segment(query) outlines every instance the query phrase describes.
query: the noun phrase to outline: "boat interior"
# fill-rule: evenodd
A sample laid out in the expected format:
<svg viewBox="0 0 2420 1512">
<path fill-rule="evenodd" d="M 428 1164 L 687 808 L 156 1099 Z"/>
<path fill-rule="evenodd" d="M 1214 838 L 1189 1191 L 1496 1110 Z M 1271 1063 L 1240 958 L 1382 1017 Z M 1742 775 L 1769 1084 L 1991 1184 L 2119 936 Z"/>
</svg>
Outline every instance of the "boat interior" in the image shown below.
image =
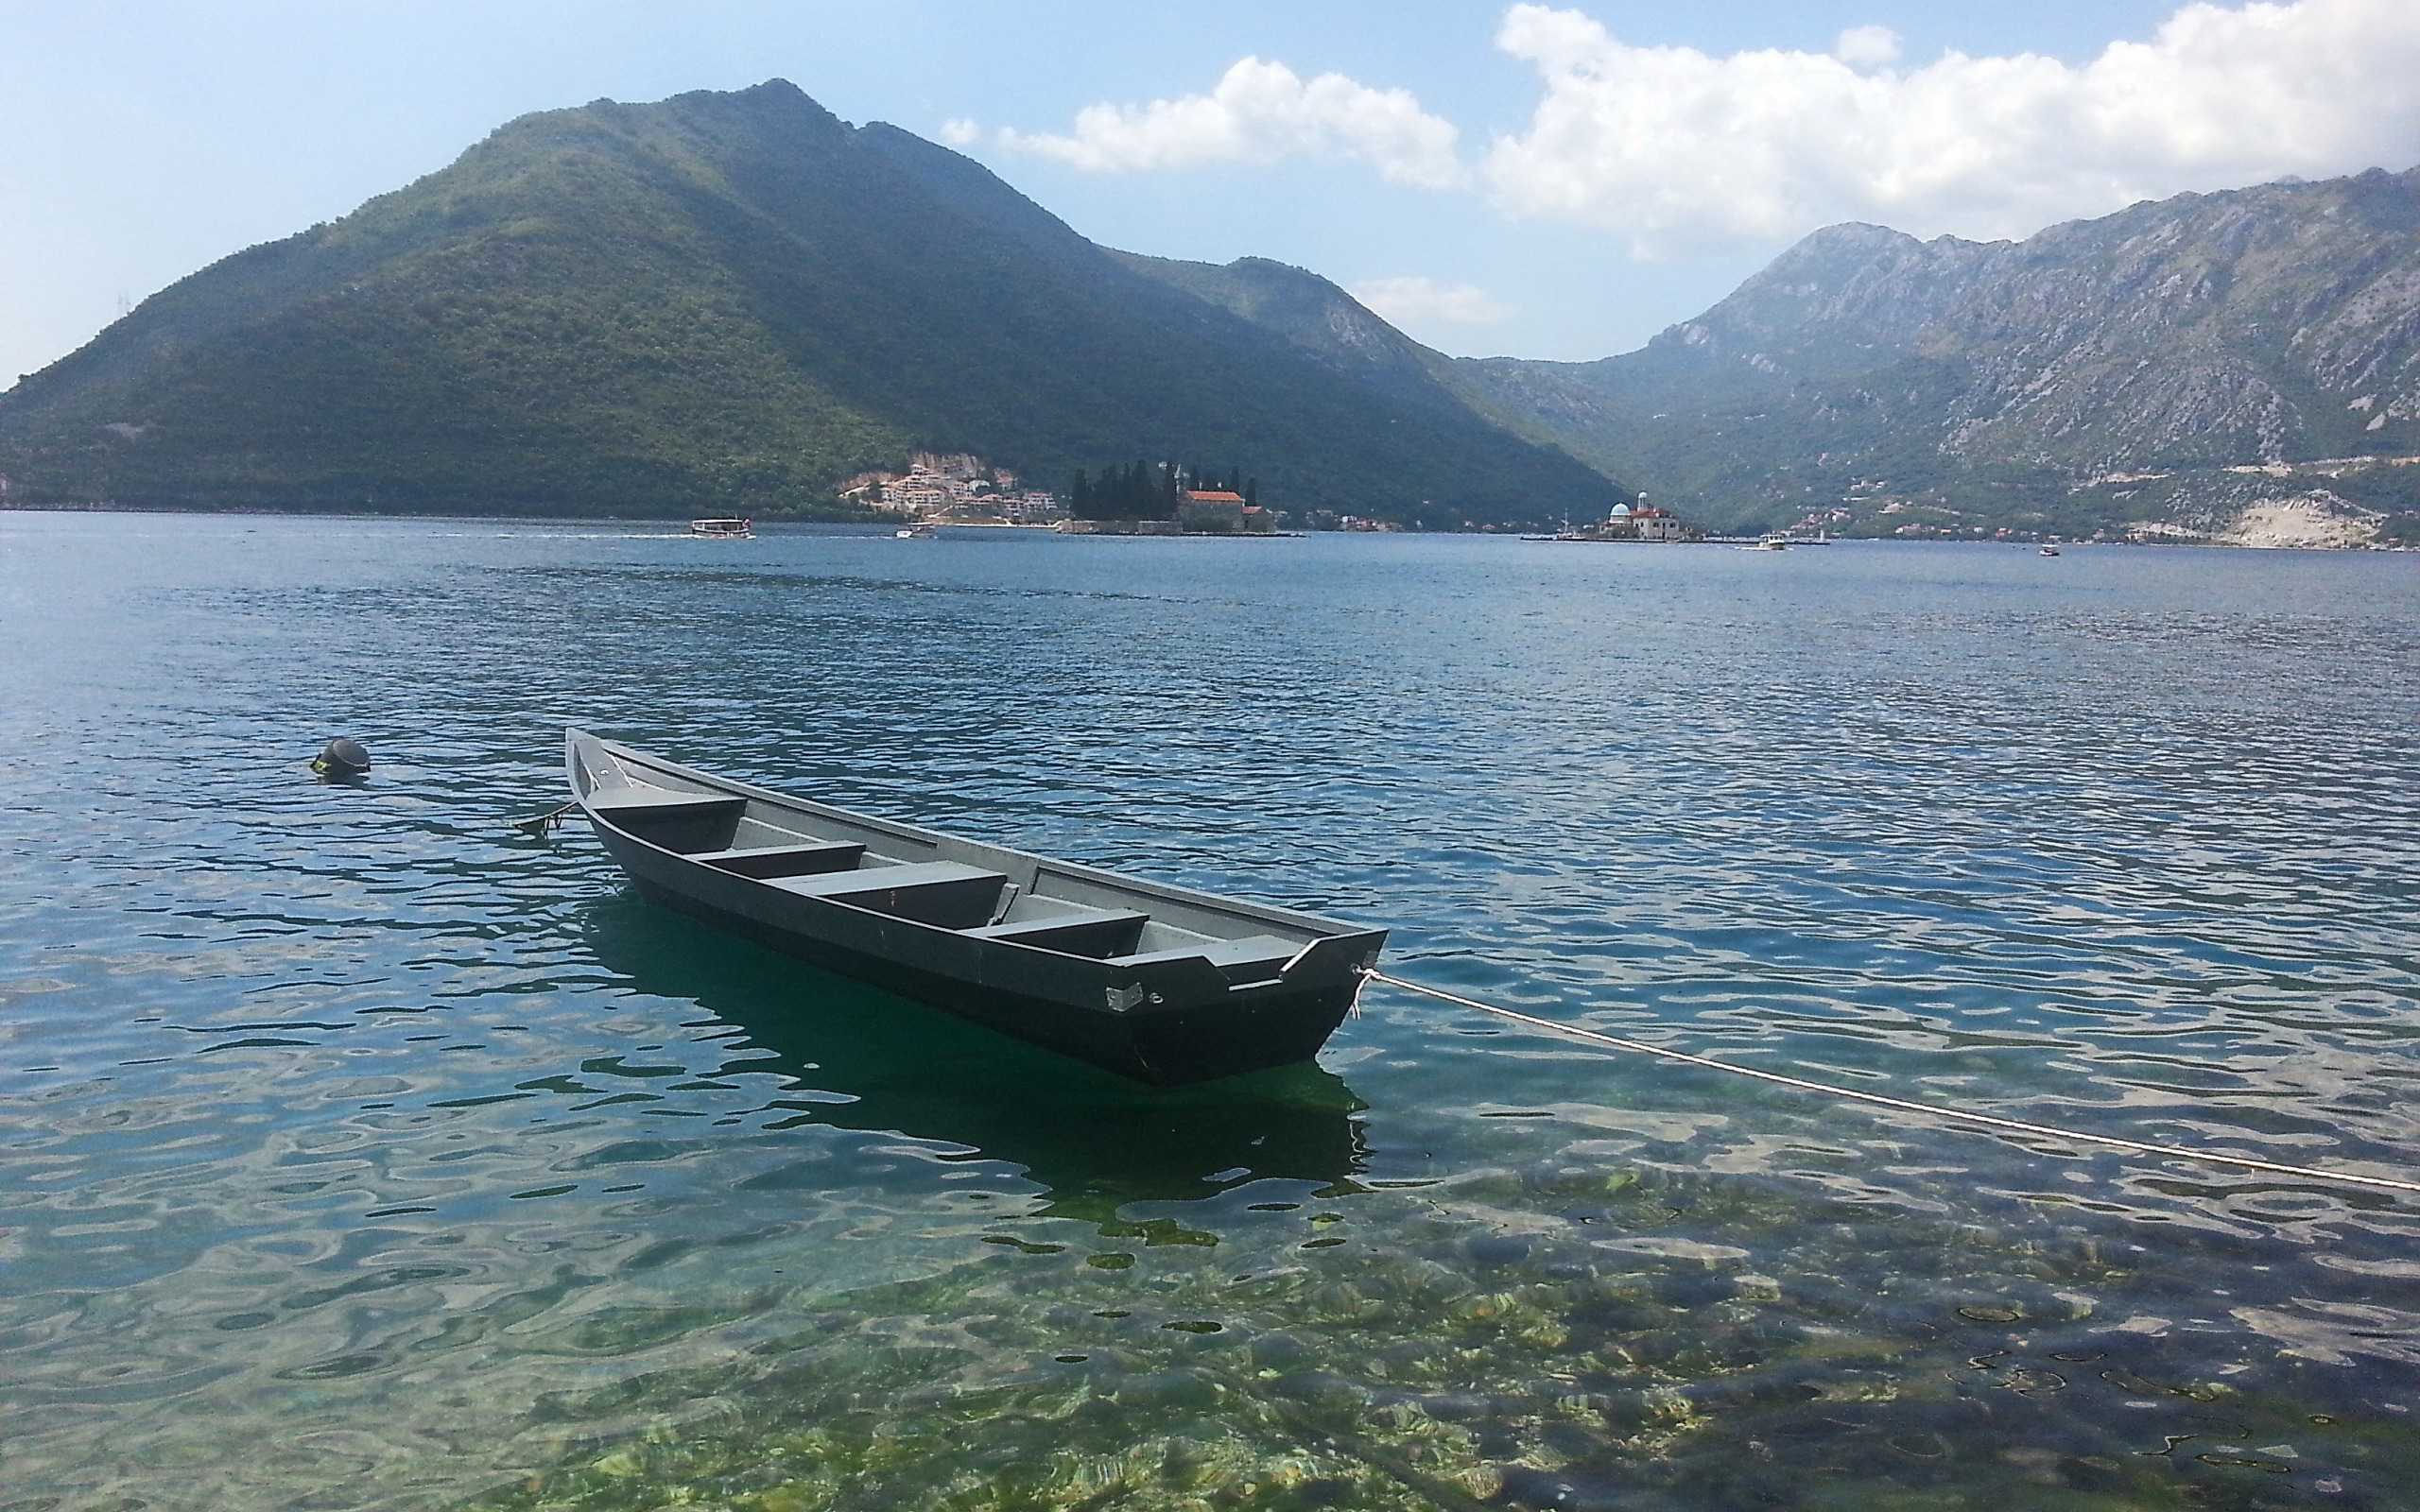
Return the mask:
<svg viewBox="0 0 2420 1512">
<path fill-rule="evenodd" d="M 1098 874 L 1061 868 L 1027 853 L 914 832 L 899 833 L 830 815 L 740 796 L 619 782 L 591 791 L 588 805 L 599 818 L 631 836 L 702 864 L 798 895 L 916 921 L 976 938 L 1125 965 L 1203 956 L 1234 985 L 1272 979 L 1321 935 L 1250 917 L 1117 885 Z"/>
</svg>

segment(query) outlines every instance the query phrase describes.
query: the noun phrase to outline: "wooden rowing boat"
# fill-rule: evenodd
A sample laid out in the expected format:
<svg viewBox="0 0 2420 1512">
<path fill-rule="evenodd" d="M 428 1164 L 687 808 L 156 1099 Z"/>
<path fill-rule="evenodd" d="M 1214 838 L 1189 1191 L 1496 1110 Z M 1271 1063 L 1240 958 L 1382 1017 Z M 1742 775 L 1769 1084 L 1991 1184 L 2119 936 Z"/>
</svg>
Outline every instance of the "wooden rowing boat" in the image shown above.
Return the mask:
<svg viewBox="0 0 2420 1512">
<path fill-rule="evenodd" d="M 1114 1072 L 1159 1086 L 1190 1083 L 1311 1059 L 1353 1005 L 1365 971 L 1374 967 L 1387 935 L 1286 909 L 1224 899 L 942 834 L 710 775 L 575 730 L 567 733 L 566 765 L 574 795 L 602 841 L 643 896 L 814 963 Z"/>
</svg>

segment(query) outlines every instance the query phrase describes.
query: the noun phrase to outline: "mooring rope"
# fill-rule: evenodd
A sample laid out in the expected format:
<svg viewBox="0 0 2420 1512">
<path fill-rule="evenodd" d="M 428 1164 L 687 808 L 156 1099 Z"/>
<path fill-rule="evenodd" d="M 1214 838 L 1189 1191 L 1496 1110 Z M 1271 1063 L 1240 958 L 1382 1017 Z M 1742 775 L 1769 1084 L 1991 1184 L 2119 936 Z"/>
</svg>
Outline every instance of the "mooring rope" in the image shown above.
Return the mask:
<svg viewBox="0 0 2420 1512">
<path fill-rule="evenodd" d="M 2168 1158 L 2202 1161 L 2296 1177 L 2420 1194 L 2420 1182 L 2283 1163 L 2208 1151 L 2161 1145 L 2107 1135 L 2083 1132 L 1849 1089 L 1721 1061 L 1638 1040 L 1605 1034 L 1563 1022 L 1537 1017 L 1368 970 L 1363 974 L 1369 980 L 1551 1032 L 1619 1049 L 1833 1097 L 1983 1126 L 2067 1141 L 2103 1145 Z"/>
<path fill-rule="evenodd" d="M 525 819 L 511 821 L 511 828 L 543 839 L 548 830 L 579 805 L 579 799 L 575 799 L 544 814 Z"/>
</svg>

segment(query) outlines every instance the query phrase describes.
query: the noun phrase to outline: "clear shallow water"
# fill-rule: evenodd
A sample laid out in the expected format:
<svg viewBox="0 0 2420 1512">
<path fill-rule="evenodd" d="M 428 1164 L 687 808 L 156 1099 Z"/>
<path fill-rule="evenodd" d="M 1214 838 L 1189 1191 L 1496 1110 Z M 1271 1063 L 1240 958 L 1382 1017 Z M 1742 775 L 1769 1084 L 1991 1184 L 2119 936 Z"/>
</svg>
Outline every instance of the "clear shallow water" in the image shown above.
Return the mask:
<svg viewBox="0 0 2420 1512">
<path fill-rule="evenodd" d="M 533 843 L 506 825 L 558 802 L 560 727 L 571 721 L 775 785 L 1081 860 L 1392 925 L 1394 971 L 1525 1008 L 1765 1066 L 2103 1131 L 2406 1176 L 2419 1167 L 2420 558 L 1858 545 L 1781 554 L 1558 547 L 1447 537 L 1232 542 L 786 534 L 710 543 L 603 527 L 6 514 L 0 536 L 0 1506 L 1382 1507 L 2420 1506 L 2420 1208 L 2381 1194 L 1954 1131 L 1567 1045 L 1374 989 L 1315 1068 L 1174 1094 L 1146 1092 L 826 976 L 636 902 L 581 832 Z M 380 758 L 362 787 L 319 785 L 302 764 L 337 731 Z"/>
</svg>

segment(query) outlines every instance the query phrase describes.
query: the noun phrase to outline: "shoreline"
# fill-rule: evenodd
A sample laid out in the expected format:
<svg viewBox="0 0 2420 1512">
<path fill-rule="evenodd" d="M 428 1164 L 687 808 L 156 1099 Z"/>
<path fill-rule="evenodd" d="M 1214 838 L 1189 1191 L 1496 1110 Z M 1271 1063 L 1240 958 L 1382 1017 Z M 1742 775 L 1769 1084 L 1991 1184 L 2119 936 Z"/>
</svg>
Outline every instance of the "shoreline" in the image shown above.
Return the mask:
<svg viewBox="0 0 2420 1512">
<path fill-rule="evenodd" d="M 684 527 L 693 515 L 568 515 L 387 510 L 31 504 L 0 502 L 0 515 L 136 515 L 192 518 L 479 523 L 562 527 L 665 525 L 666 536 L 697 540 Z M 1897 545 L 2027 548 L 2054 543 L 2064 549 L 2135 547 L 2300 554 L 2413 554 L 2420 546 L 2374 541 L 2325 542 L 2195 538 L 2181 534 L 2169 538 L 2091 541 L 1832 536 L 1827 541 L 1790 541 L 1790 546 Z M 1695 541 L 1598 541 L 1516 533 L 1511 530 L 1191 532 L 1187 533 L 1061 532 L 1053 525 L 991 522 L 942 522 L 938 529 L 1020 532 L 1057 536 L 1147 540 L 1278 540 L 1354 536 L 1495 539 L 1528 543 L 1650 546 L 1720 546 L 1757 541 L 1756 537 L 1713 536 Z M 755 521 L 759 533 L 770 527 L 889 536 L 901 527 L 900 520 L 837 520 L 775 518 Z"/>
</svg>

